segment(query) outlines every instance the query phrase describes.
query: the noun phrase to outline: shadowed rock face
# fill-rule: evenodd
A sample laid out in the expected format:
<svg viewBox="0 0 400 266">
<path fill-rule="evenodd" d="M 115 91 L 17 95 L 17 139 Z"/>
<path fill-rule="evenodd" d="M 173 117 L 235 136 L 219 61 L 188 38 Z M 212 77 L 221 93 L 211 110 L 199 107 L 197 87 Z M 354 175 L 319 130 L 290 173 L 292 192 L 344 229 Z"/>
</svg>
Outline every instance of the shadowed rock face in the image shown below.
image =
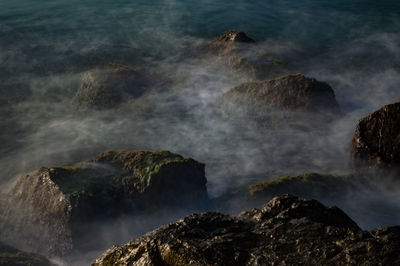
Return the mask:
<svg viewBox="0 0 400 266">
<path fill-rule="evenodd" d="M 273 116 L 280 115 L 287 118 L 294 117 L 299 117 L 302 115 L 312 114 L 314 119 L 319 118 L 323 120 L 329 120 L 332 116 L 337 115 L 340 111 L 334 92 L 330 86 L 324 82 L 320 82 L 313 78 L 308 78 L 301 74 L 284 76 L 280 78 L 259 82 L 253 82 L 245 83 L 231 89 L 224 94 L 222 103 L 223 111 L 228 115 L 236 115 L 244 113 L 262 120 L 268 120 Z"/>
<path fill-rule="evenodd" d="M 393 169 L 398 175 L 400 168 L 400 103 L 394 103 L 383 107 L 379 110 L 360 120 L 357 125 L 355 134 L 352 141 L 352 150 L 351 154 L 353 167 L 357 170 L 364 170 Z"/>
<path fill-rule="evenodd" d="M 192 210 L 201 208 L 207 202 L 206 180 L 204 170 L 204 165 L 192 159 L 165 151 L 157 152 L 135 151 L 109 151 L 87 161 L 73 166 L 50 168 L 44 167 L 25 176 L 20 177 L 14 188 L 1 200 L 0 213 L 0 220 L 1 240 L 25 249 L 46 254 L 57 255 L 67 255 L 71 250 L 81 248 L 86 245 L 83 240 L 90 230 L 94 223 L 98 224 L 103 220 L 112 220 L 121 215 L 137 215 L 170 208 L 176 208 Z M 96 236 L 92 236 L 93 243 L 96 244 Z"/>
<path fill-rule="evenodd" d="M 127 66 L 116 64 L 111 64 L 104 68 L 91 70 L 83 74 L 81 81 L 81 84 L 74 97 L 74 101 L 82 108 L 105 109 L 111 108 L 116 106 L 128 98 L 135 98 L 141 96 L 144 92 L 149 82 L 146 76 L 134 70 Z"/>
<path fill-rule="evenodd" d="M 14 248 L 1 243 L 0 244 L 0 265 L 9 266 L 48 266 L 53 265 L 44 257 L 36 254 L 24 252 Z"/>
<path fill-rule="evenodd" d="M 234 217 L 217 213 L 206 213 L 194 214 L 176 222 L 153 231 L 120 247 L 114 247 L 106 251 L 93 265 L 272 265 L 392 265 L 400 263 L 400 255 L 398 251 L 400 247 L 400 227 L 386 227 L 371 232 L 362 231 L 346 214 L 336 207 L 326 207 L 314 200 L 305 200 L 291 195 L 284 195 L 275 198 L 261 208 L 242 213 L 238 216 Z"/>
</svg>

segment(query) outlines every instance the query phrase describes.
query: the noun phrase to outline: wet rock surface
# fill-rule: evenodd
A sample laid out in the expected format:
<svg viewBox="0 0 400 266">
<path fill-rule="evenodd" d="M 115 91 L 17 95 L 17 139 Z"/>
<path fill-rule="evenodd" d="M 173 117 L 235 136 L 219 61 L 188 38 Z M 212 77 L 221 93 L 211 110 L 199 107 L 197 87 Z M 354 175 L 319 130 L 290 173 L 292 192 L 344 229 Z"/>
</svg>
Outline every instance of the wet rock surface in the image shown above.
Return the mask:
<svg viewBox="0 0 400 266">
<path fill-rule="evenodd" d="M 72 166 L 49 168 L 44 167 L 27 175 L 20 177 L 9 193 L 4 196 L 0 202 L 0 218 L 1 240 L 5 242 L 24 249 L 45 254 L 61 256 L 69 254 L 72 250 L 79 249 L 84 253 L 86 245 L 93 248 L 102 243 L 97 243 L 96 235 L 91 234 L 94 224 L 98 225 L 103 220 L 112 220 L 121 215 L 137 215 L 170 209 L 180 209 L 197 210 L 206 204 L 208 198 L 206 187 L 206 181 L 203 164 L 191 159 L 166 151 L 155 152 L 139 151 L 107 151 L 92 159 Z M 88 239 L 94 243 L 88 245 Z M 85 237 L 89 234 L 90 238 Z"/>
<path fill-rule="evenodd" d="M 308 78 L 301 74 L 295 74 L 282 77 L 276 79 L 259 82 L 251 82 L 242 84 L 229 90 L 223 94 L 222 101 L 222 110 L 228 116 L 232 116 L 245 115 L 264 122 L 283 118 L 295 120 L 299 118 L 303 120 L 309 120 L 328 121 L 340 113 L 340 109 L 335 97 L 333 89 L 325 82 L 320 82 L 313 78 Z M 313 114 L 313 119 L 310 118 L 309 114 Z"/>
<path fill-rule="evenodd" d="M 74 101 L 80 108 L 103 109 L 108 109 L 116 106 L 130 98 L 136 98 L 142 95 L 148 87 L 150 83 L 149 79 L 145 74 L 135 70 L 128 66 L 117 64 L 109 64 L 107 67 L 95 69 L 84 73 L 81 79 L 81 84 L 74 97 Z"/>
<path fill-rule="evenodd" d="M 399 227 L 386 227 L 369 232 L 361 230 L 345 213 L 336 207 L 326 207 L 317 201 L 313 200 L 305 200 L 291 195 L 283 195 L 275 198 L 260 208 L 245 212 L 235 217 L 217 213 L 206 213 L 194 214 L 176 222 L 162 227 L 124 245 L 120 247 L 114 247 L 106 251 L 93 265 L 249 265 L 394 265 L 400 263 L 399 243 L 400 232 Z"/>
<path fill-rule="evenodd" d="M 394 103 L 383 107 L 377 111 L 360 120 L 359 121 L 356 127 L 356 131 L 352 141 L 351 151 L 352 165 L 355 169 L 360 171 L 369 170 L 377 170 L 392 169 L 397 176 L 399 174 L 400 166 L 400 103 Z"/>
<path fill-rule="evenodd" d="M 293 194 L 301 197 L 310 198 L 320 198 L 329 199 L 333 201 L 341 198 L 345 194 L 355 190 L 360 186 L 361 180 L 351 176 L 341 176 L 327 175 L 315 173 L 304 173 L 297 176 L 285 176 L 277 178 L 264 182 L 252 185 L 248 188 L 248 200 L 252 200 L 258 203 L 268 200 L 275 196 L 282 194 Z"/>
<path fill-rule="evenodd" d="M 252 80 L 262 78 L 273 75 L 281 70 L 282 62 L 267 52 L 258 48 L 254 40 L 241 31 L 229 30 L 221 35 L 216 37 L 208 46 L 209 53 L 220 58 L 227 67 L 235 73 L 247 76 L 247 80 Z"/>
<path fill-rule="evenodd" d="M 48 266 L 52 265 L 45 257 L 36 254 L 24 252 L 12 247 L 6 245 L 2 243 L 0 243 L 0 265 L 9 266 Z"/>
</svg>

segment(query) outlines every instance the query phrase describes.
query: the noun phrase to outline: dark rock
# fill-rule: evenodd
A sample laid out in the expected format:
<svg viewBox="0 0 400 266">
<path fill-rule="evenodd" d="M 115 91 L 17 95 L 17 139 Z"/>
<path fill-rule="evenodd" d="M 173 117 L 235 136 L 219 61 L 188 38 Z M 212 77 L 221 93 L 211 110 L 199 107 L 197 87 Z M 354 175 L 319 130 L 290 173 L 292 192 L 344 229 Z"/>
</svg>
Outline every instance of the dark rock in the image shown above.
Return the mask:
<svg viewBox="0 0 400 266">
<path fill-rule="evenodd" d="M 280 116 L 283 118 L 289 118 L 293 117 L 297 119 L 303 115 L 303 119 L 315 121 L 319 120 L 328 121 L 333 117 L 340 113 L 340 109 L 336 100 L 334 92 L 330 86 L 324 82 L 320 82 L 313 78 L 308 78 L 301 74 L 296 74 L 266 81 L 245 83 L 231 89 L 225 93 L 222 98 L 222 111 L 229 116 L 234 115 L 234 116 L 241 115 L 249 116 L 262 121 L 269 121 L 275 117 Z M 313 114 L 311 120 L 309 114 Z"/>
<path fill-rule="evenodd" d="M 360 120 L 357 125 L 355 134 L 352 141 L 352 150 L 351 154 L 353 168 L 359 171 L 388 169 L 392 170 L 396 173 L 399 173 L 400 161 L 400 103 L 394 103 L 383 107 L 379 110 Z"/>
<path fill-rule="evenodd" d="M 233 30 L 229 30 L 222 35 L 215 38 L 208 46 L 208 50 L 211 54 L 219 57 L 229 69 L 236 73 L 244 75 L 250 80 L 255 79 L 264 78 L 267 76 L 271 76 L 282 64 L 282 62 L 264 51 L 262 51 L 255 46 L 256 42 L 250 38 L 243 32 Z"/>
<path fill-rule="evenodd" d="M 6 245 L 2 243 L 0 243 L 0 265 L 9 266 L 48 266 L 52 265 L 45 257 L 36 254 L 24 252 L 14 248 Z"/>
<path fill-rule="evenodd" d="M 247 193 L 248 199 L 260 203 L 270 199 L 275 196 L 288 193 L 308 198 L 326 199 L 337 200 L 347 193 L 356 190 L 356 185 L 354 182 L 354 177 L 350 176 L 342 176 L 326 175 L 315 173 L 304 173 L 297 176 L 284 176 L 250 186 Z"/>
<path fill-rule="evenodd" d="M 74 101 L 81 107 L 85 108 L 102 109 L 106 109 L 114 107 L 126 100 L 130 98 L 136 98 L 142 95 L 149 84 L 149 79 L 143 74 L 125 65 L 111 64 L 105 68 L 95 69 L 84 73 L 81 82 L 80 86 L 74 97 Z"/>
<path fill-rule="evenodd" d="M 39 253 L 63 256 L 74 250 L 85 248 L 89 246 L 86 235 L 93 231 L 93 224 L 98 224 L 103 220 L 114 220 L 121 215 L 138 215 L 146 213 L 159 212 L 164 209 L 176 209 L 199 210 L 207 202 L 206 180 L 205 176 L 204 165 L 192 159 L 165 151 L 157 152 L 135 151 L 110 151 L 101 154 L 91 160 L 72 166 L 52 168 L 42 168 L 25 176 L 20 177 L 13 189 L 5 196 L 0 207 L 0 226 L 2 241 Z M 90 239 L 96 248 L 96 236 L 91 235 Z"/>
<path fill-rule="evenodd" d="M 124 245 L 120 247 L 114 247 L 106 251 L 93 265 L 395 265 L 400 263 L 399 242 L 400 231 L 399 227 L 379 229 L 371 233 L 362 230 L 346 214 L 336 207 L 326 207 L 314 200 L 305 200 L 291 195 L 284 195 L 275 198 L 261 208 L 242 213 L 238 216 L 234 217 L 217 213 L 206 213 L 194 214 L 176 222 L 162 227 Z"/>
</svg>

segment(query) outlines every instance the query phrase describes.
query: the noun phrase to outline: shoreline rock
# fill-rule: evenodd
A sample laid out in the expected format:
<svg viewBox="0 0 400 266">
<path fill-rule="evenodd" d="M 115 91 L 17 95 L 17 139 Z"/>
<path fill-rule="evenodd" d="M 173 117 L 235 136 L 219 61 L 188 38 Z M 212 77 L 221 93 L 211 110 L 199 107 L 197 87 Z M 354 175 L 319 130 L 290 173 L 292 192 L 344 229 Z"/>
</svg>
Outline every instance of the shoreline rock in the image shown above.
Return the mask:
<svg viewBox="0 0 400 266">
<path fill-rule="evenodd" d="M 290 195 L 284 195 L 274 198 L 265 205 L 260 208 L 244 212 L 237 216 L 231 216 L 213 212 L 193 214 L 176 222 L 162 227 L 149 233 L 122 246 L 109 249 L 94 262 L 92 266 L 109 265 L 258 265 L 284 264 L 293 265 L 349 265 L 372 264 L 395 264 L 400 263 L 399 247 L 400 231 L 400 226 L 380 228 L 371 232 L 364 231 L 342 211 L 336 207 L 326 207 L 317 201 L 313 200 L 306 200 Z"/>
<path fill-rule="evenodd" d="M 353 169 L 359 172 L 373 172 L 382 170 L 384 171 L 388 170 L 392 173 L 398 176 L 400 172 L 400 103 L 395 103 L 384 106 L 377 111 L 359 120 L 357 124 L 355 133 L 352 140 L 351 149 L 351 157 Z"/>
<path fill-rule="evenodd" d="M 101 239 L 96 239 L 97 235 L 85 236 L 92 233 L 93 224 L 98 225 L 104 222 L 117 219 L 121 215 L 133 216 L 165 210 L 183 209 L 192 210 L 202 209 L 208 202 L 204 165 L 190 158 L 186 158 L 168 151 L 153 152 L 141 151 L 109 151 L 101 154 L 92 159 L 72 166 L 48 168 L 44 167 L 27 175 L 20 177 L 13 189 L 1 199 L 0 206 L 0 219 L 1 241 L 32 251 L 47 255 L 66 256 L 76 249 L 84 253 L 84 248 L 88 246 L 87 239 L 91 239 L 94 248 L 101 243 Z"/>
</svg>

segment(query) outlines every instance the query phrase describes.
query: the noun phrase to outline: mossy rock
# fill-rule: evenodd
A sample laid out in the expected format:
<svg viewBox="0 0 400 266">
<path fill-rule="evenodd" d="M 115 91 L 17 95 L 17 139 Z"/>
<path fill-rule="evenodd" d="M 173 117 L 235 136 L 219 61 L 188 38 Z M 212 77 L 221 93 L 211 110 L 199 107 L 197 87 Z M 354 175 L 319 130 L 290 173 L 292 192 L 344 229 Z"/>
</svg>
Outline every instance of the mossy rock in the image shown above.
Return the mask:
<svg viewBox="0 0 400 266">
<path fill-rule="evenodd" d="M 136 215 L 149 214 L 160 211 L 178 209 L 197 210 L 202 208 L 208 201 L 204 164 L 168 151 L 151 152 L 147 151 L 107 151 L 91 159 L 71 166 L 46 168 L 45 167 L 20 178 L 13 189 L 7 194 L 0 209 L 0 228 L 4 233 L 0 236 L 9 243 L 16 239 L 21 239 L 22 243 L 14 243 L 19 246 L 26 246 L 38 252 L 54 255 L 64 255 L 86 243 L 80 242 L 93 223 L 98 224 L 102 221 L 112 221 L 123 215 Z M 42 244 L 32 246 L 33 242 Z M 96 243 L 96 236 L 91 239 Z"/>
<path fill-rule="evenodd" d="M 355 186 L 352 182 L 352 177 L 348 176 L 341 176 L 327 175 L 315 173 L 304 173 L 296 176 L 284 176 L 250 186 L 248 190 L 248 196 L 252 199 L 262 201 L 269 199 L 277 195 L 288 193 L 301 196 L 301 197 L 316 198 L 339 198 L 340 195 L 355 188 Z"/>
<path fill-rule="evenodd" d="M 9 266 L 48 266 L 52 265 L 44 256 L 38 255 L 37 254 L 24 252 L 17 249 L 9 246 L 2 243 L 0 243 L 0 265 Z"/>
</svg>

